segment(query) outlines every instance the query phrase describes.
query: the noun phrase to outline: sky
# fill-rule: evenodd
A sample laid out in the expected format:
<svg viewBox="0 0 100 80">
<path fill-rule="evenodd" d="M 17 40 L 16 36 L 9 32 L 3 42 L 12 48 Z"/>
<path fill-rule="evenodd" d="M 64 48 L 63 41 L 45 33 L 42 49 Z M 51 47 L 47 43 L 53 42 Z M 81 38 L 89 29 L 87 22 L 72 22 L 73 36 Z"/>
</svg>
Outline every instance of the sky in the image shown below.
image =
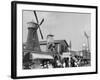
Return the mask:
<svg viewBox="0 0 100 80">
<path fill-rule="evenodd" d="M 44 21 L 43 23 L 40 27 L 42 31 L 44 39 L 43 40 L 46 40 L 46 38 L 48 34 L 52 34 L 54 35 L 54 39 L 57 40 L 66 40 L 66 41 L 69 45 L 70 40 L 72 44 L 72 50 L 81 50 L 82 48 L 82 46 L 84 43 L 87 44 L 87 40 L 84 34 L 84 31 L 90 36 L 89 41 L 90 43 L 91 41 L 90 42 L 91 34 L 91 14 L 87 13 L 79 13 L 63 12 L 57 12 L 47 11 L 49 12 L 43 11 L 36 11 L 38 18 L 39 22 L 41 22 L 41 21 L 44 17 Z M 29 10 L 31 11 L 27 10 L 24 10 L 23 13 L 23 42 L 26 42 L 28 31 L 27 27 L 28 28 L 27 22 L 31 22 L 32 21 L 36 22 L 35 16 L 33 12 L 34 11 Z M 41 37 L 40 36 L 39 30 L 37 30 L 38 34 L 39 40 L 42 41 Z"/>
</svg>

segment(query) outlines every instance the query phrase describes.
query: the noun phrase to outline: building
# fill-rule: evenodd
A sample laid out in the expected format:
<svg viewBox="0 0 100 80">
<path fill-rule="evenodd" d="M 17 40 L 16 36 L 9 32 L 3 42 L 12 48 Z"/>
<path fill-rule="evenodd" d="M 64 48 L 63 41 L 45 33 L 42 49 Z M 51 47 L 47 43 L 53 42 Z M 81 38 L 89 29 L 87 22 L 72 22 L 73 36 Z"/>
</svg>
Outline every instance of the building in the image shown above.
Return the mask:
<svg viewBox="0 0 100 80">
<path fill-rule="evenodd" d="M 69 47 L 68 43 L 64 40 L 54 40 L 54 43 L 56 47 L 56 51 L 61 54 L 63 53 L 61 52 L 68 52 L 69 51 L 68 47 Z M 40 47 L 41 51 L 46 52 L 47 52 L 47 48 L 46 50 L 47 45 L 47 41 L 40 41 Z"/>
</svg>

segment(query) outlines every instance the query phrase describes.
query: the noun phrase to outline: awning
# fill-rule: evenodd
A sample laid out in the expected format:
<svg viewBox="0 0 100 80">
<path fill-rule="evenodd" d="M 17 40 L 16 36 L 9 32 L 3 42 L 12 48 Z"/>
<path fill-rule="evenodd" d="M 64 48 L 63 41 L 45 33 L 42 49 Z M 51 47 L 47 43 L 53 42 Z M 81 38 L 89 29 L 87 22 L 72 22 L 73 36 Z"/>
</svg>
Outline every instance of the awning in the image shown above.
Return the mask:
<svg viewBox="0 0 100 80">
<path fill-rule="evenodd" d="M 33 53 L 32 54 L 32 59 L 54 59 L 53 56 L 46 54 Z"/>
</svg>

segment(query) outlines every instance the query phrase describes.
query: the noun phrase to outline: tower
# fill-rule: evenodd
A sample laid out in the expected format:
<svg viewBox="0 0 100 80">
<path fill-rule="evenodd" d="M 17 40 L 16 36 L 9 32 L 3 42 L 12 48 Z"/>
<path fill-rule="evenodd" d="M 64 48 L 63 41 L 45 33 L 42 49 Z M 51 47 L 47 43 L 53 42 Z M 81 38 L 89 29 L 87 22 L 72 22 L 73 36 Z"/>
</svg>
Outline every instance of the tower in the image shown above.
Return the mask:
<svg viewBox="0 0 100 80">
<path fill-rule="evenodd" d="M 37 34 L 38 24 L 33 22 L 29 22 L 27 23 L 28 25 L 28 35 L 26 45 L 27 43 L 26 48 L 27 50 L 34 51 L 41 51 L 40 48 L 40 46 L 38 36 Z"/>
</svg>

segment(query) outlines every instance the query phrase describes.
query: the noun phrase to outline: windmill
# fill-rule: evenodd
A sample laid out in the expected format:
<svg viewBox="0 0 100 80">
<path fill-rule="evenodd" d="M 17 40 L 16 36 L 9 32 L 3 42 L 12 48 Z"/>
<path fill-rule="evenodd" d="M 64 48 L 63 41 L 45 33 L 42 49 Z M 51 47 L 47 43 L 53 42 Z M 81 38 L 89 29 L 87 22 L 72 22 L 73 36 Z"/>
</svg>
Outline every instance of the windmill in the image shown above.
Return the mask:
<svg viewBox="0 0 100 80">
<path fill-rule="evenodd" d="M 26 50 L 35 51 L 41 51 L 40 49 L 39 38 L 38 40 L 37 30 L 39 29 L 40 34 L 42 39 L 43 39 L 43 35 L 41 30 L 40 27 L 44 21 L 44 18 L 42 19 L 40 23 L 39 22 L 38 17 L 36 11 L 33 11 L 36 21 L 37 22 L 33 22 L 33 21 L 27 23 L 28 25 L 28 35 L 26 45 L 27 43 L 26 48 Z"/>
<path fill-rule="evenodd" d="M 87 40 L 88 51 L 90 49 L 89 46 L 89 36 L 84 30 L 84 34 Z"/>
</svg>

